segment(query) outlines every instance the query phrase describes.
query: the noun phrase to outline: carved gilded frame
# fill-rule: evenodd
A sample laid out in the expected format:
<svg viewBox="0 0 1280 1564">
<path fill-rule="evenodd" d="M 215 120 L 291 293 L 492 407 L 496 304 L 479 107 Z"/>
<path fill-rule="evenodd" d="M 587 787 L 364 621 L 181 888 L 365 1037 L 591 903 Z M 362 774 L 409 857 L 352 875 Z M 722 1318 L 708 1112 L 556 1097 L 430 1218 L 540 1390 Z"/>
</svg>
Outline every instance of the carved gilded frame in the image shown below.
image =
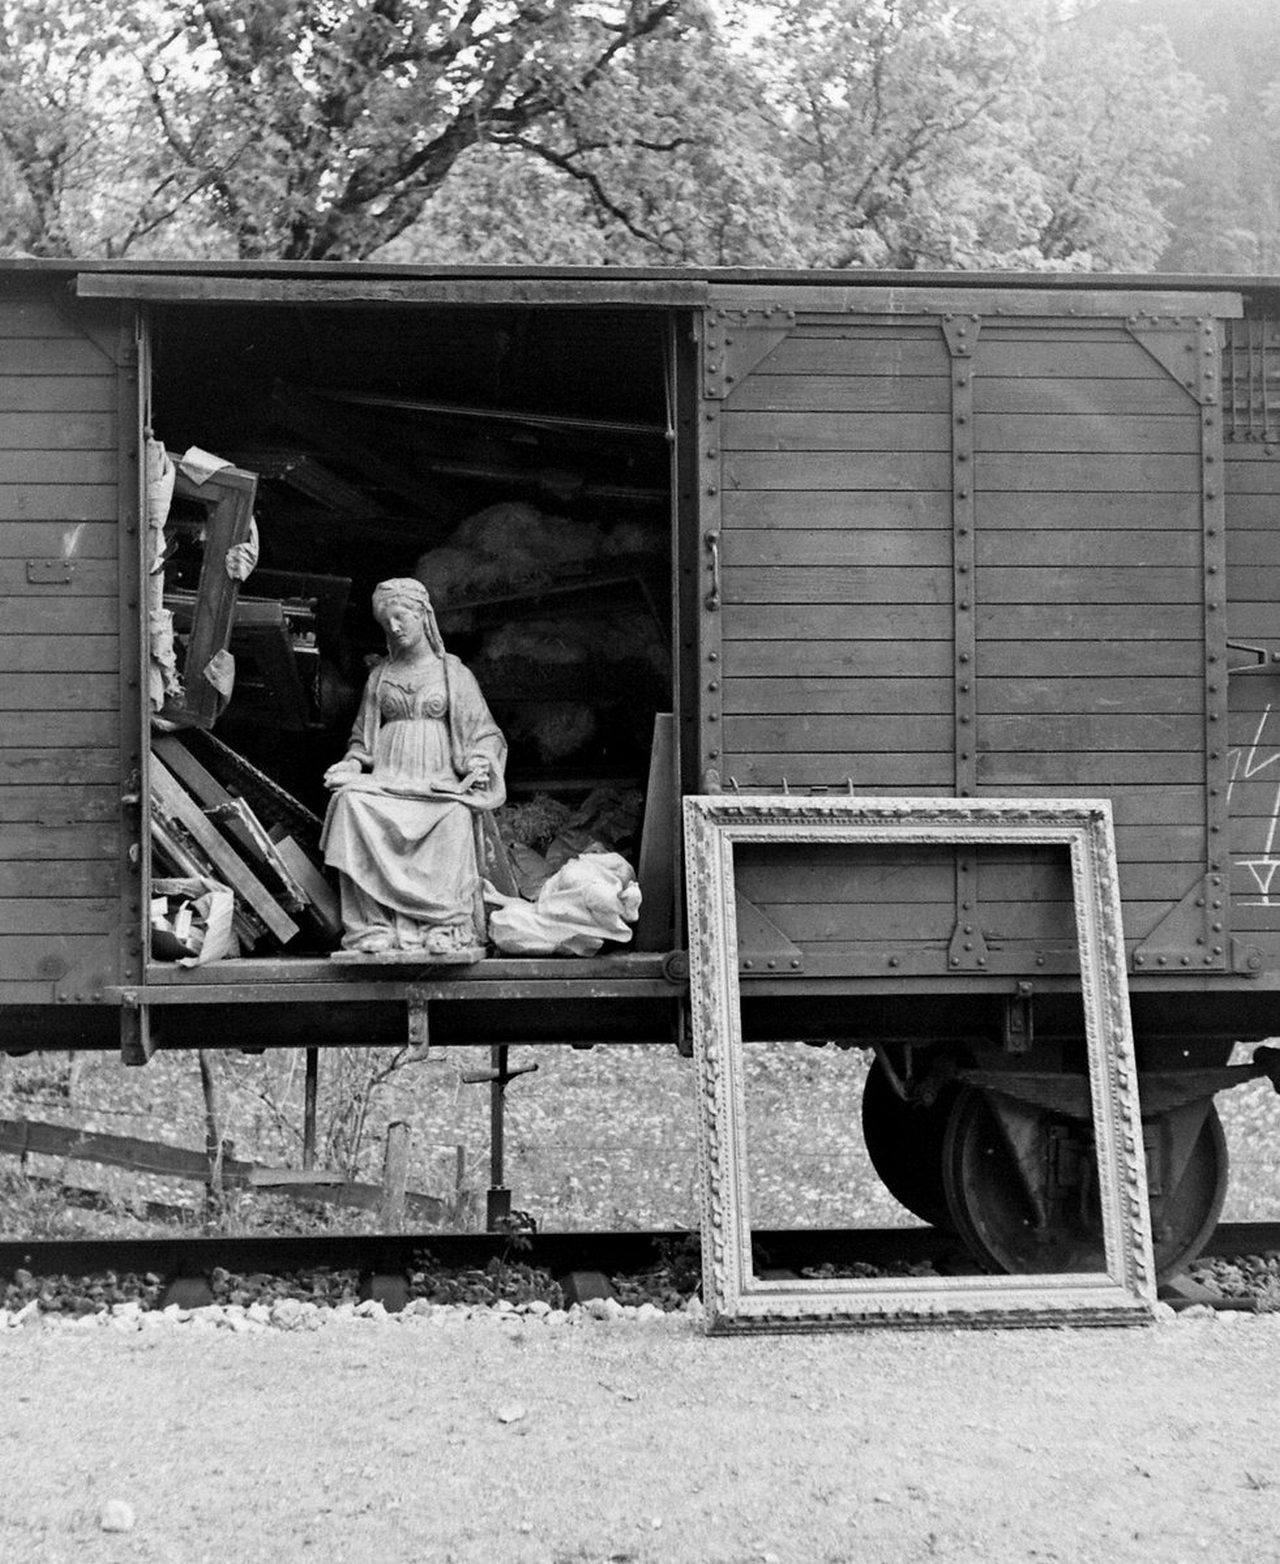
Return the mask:
<svg viewBox="0 0 1280 1564">
<path fill-rule="evenodd" d="M 686 796 L 684 806 L 693 1035 L 700 1090 L 699 1135 L 704 1301 L 710 1330 L 811 1329 L 870 1324 L 972 1324 L 1131 1323 L 1152 1318 L 1155 1277 L 1116 859 L 1109 801 L 1090 800 L 776 797 Z M 734 887 L 734 847 L 738 843 L 815 843 L 1058 846 L 1070 852 L 1106 1269 L 1100 1273 L 875 1280 L 760 1278 L 753 1273 Z"/>
</svg>

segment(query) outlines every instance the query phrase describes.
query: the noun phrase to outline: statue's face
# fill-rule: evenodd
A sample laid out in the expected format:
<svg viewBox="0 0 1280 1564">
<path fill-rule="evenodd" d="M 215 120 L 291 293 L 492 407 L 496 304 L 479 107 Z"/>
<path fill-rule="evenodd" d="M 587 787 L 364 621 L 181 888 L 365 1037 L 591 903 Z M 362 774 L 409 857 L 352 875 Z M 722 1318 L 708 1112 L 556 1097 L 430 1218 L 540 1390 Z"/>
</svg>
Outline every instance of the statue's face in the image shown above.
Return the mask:
<svg viewBox="0 0 1280 1564">
<path fill-rule="evenodd" d="M 395 651 L 411 651 L 425 640 L 425 616 L 422 610 L 410 601 L 394 599 L 382 608 L 379 618 L 389 645 Z"/>
</svg>

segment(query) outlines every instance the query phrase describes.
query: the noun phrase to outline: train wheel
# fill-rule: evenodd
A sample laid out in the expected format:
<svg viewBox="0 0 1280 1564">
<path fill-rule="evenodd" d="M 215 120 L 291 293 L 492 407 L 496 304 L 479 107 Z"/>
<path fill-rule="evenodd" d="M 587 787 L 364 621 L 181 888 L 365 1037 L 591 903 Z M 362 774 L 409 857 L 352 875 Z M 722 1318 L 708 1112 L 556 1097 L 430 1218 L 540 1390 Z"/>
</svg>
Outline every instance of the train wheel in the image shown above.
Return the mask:
<svg viewBox="0 0 1280 1564">
<path fill-rule="evenodd" d="M 1002 1097 L 997 1108 L 984 1091 L 968 1086 L 959 1093 L 951 1109 L 942 1156 L 942 1174 L 947 1206 L 956 1231 L 977 1260 L 994 1270 L 1015 1273 L 1068 1273 L 1104 1269 L 1103 1244 L 1091 1130 L 1079 1121 Z M 1173 1275 L 1190 1263 L 1216 1227 L 1227 1185 L 1227 1151 L 1220 1121 L 1211 1100 L 1205 1098 L 1144 1123 L 1156 1269 L 1160 1280 Z"/>
<path fill-rule="evenodd" d="M 925 1222 L 948 1232 L 954 1231 L 942 1177 L 942 1155 L 952 1103 L 958 1089 L 951 1085 L 943 1088 L 933 1105 L 904 1102 L 893 1089 L 878 1058 L 870 1068 L 863 1091 L 861 1114 L 863 1138 L 872 1166 L 888 1190 L 901 1204 Z"/>
</svg>

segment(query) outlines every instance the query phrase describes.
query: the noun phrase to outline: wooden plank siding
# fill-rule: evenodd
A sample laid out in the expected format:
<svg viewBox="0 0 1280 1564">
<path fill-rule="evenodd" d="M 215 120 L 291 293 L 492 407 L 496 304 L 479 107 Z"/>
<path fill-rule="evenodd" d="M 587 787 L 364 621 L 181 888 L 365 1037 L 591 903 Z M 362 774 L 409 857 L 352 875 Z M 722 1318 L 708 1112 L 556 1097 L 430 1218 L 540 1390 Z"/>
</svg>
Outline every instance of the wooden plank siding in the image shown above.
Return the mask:
<svg viewBox="0 0 1280 1564">
<path fill-rule="evenodd" d="M 1113 800 L 1128 939 L 1138 941 L 1155 931 L 1206 868 L 1204 558 L 1200 408 L 1121 322 L 986 321 L 967 367 L 972 376 L 974 570 L 963 582 L 975 625 L 974 670 L 977 792 L 997 796 L 1106 796 Z M 869 320 L 800 324 L 725 396 L 720 421 L 719 733 L 724 786 L 951 795 L 956 789 L 956 567 L 953 503 L 952 361 L 940 322 Z M 881 969 L 889 951 L 945 972 L 959 901 L 956 851 L 738 849 L 737 885 L 804 953 L 804 971 L 819 976 Z M 1071 882 L 1064 858 L 979 852 L 972 872 L 980 925 L 997 971 L 1001 952 L 1070 951 L 1074 935 Z"/>
<path fill-rule="evenodd" d="M 1280 666 L 1273 671 L 1238 672 L 1229 679 L 1229 785 L 1233 926 L 1238 936 L 1260 945 L 1274 964 L 1280 957 Z M 1280 453 L 1275 445 L 1231 440 L 1226 445 L 1227 505 L 1227 593 L 1229 638 L 1256 646 L 1268 658 L 1280 651 Z M 1232 652 L 1232 662 L 1243 669 L 1251 661 L 1248 652 Z"/>
<path fill-rule="evenodd" d="M 835 332 L 824 326 L 800 328 L 774 349 L 726 402 L 722 423 L 724 503 L 723 614 L 725 775 L 743 785 L 837 785 L 850 777 L 858 788 L 946 789 L 951 769 L 950 365 L 937 328 L 875 321 Z"/>
<path fill-rule="evenodd" d="M 72 310 L 36 294 L 0 299 L 0 842 L 0 1000 L 22 1003 L 50 1001 L 59 978 L 92 961 L 99 981 L 111 979 L 103 958 L 120 923 L 120 602 L 118 516 L 118 371 L 109 351 L 79 325 Z M 48 569 L 65 563 L 70 569 L 65 583 L 48 580 Z"/>
<path fill-rule="evenodd" d="M 1127 936 L 1147 937 L 1204 872 L 1207 848 L 1205 809 L 1205 621 L 1200 418 L 1196 403 L 1118 322 L 1045 342 L 1022 327 L 987 321 L 978 344 L 974 373 L 978 743 L 977 774 L 982 791 L 1114 795 L 1118 786 L 1133 790 L 1117 813 L 1117 842 Z M 1150 799 L 1167 789 L 1177 790 L 1177 822 L 1149 820 Z"/>
</svg>

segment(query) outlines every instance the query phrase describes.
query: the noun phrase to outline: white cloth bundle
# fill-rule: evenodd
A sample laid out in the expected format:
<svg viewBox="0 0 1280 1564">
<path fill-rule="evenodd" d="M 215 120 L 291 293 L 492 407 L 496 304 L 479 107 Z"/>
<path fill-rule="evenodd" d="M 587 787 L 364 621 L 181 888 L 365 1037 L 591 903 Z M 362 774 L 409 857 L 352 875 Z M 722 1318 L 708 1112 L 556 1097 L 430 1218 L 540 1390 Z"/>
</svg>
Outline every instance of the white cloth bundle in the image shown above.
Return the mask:
<svg viewBox="0 0 1280 1564">
<path fill-rule="evenodd" d="M 640 910 L 641 894 L 631 865 L 618 853 L 586 853 L 571 860 L 547 880 L 533 903 L 501 894 L 485 881 L 485 901 L 492 909 L 489 920 L 489 936 L 501 953 L 522 955 L 594 955 L 605 941 L 628 942 Z"/>
</svg>

